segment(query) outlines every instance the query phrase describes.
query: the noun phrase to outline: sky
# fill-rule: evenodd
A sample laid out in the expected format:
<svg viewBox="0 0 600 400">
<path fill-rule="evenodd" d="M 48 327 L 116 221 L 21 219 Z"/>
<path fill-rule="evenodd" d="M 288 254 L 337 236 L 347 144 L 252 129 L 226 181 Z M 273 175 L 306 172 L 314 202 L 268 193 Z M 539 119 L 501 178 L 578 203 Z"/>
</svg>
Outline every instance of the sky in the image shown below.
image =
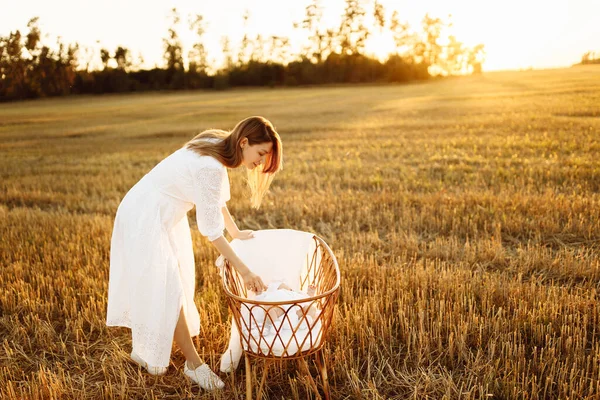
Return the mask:
<svg viewBox="0 0 600 400">
<path fill-rule="evenodd" d="M 246 31 L 250 37 L 275 35 L 290 37 L 293 51 L 299 48 L 306 33 L 292 27 L 295 22 L 302 22 L 305 8 L 312 0 L 105 0 L 101 2 L 89 0 L 26 0 L 18 2 L 11 0 L 0 0 L 0 37 L 18 29 L 23 33 L 27 32 L 27 22 L 36 15 L 40 18 L 39 24 L 46 44 L 55 43 L 58 36 L 65 43 L 77 43 L 99 54 L 98 48 L 104 47 L 113 52 L 117 46 L 123 46 L 131 50 L 135 62 L 146 68 L 164 65 L 162 39 L 168 35 L 170 9 L 175 7 L 179 11 L 182 23 L 178 30 L 183 42 L 185 54 L 191 49 L 195 37 L 187 27 L 188 15 L 201 14 L 206 22 L 206 33 L 203 40 L 208 51 L 210 61 L 216 65 L 222 62 L 221 37 L 229 36 L 234 47 Z M 477 0 L 378 0 L 384 5 L 388 22 L 393 10 L 398 10 L 402 22 L 408 22 L 413 29 L 420 29 L 420 22 L 426 13 L 453 22 L 448 32 L 469 47 L 482 42 L 487 52 L 484 70 L 509 70 L 566 67 L 580 61 L 586 51 L 596 51 L 600 56 L 600 0 L 507 0 L 499 1 Z M 338 25 L 344 8 L 344 0 L 320 0 L 324 9 L 323 26 L 332 27 Z M 390 36 L 375 33 L 367 44 L 367 51 L 380 58 L 391 49 L 393 42 Z M 367 0 L 367 12 L 371 12 L 374 0 Z M 246 11 L 250 16 L 244 25 L 243 16 Z M 97 58 L 92 64 L 100 62 Z"/>
</svg>

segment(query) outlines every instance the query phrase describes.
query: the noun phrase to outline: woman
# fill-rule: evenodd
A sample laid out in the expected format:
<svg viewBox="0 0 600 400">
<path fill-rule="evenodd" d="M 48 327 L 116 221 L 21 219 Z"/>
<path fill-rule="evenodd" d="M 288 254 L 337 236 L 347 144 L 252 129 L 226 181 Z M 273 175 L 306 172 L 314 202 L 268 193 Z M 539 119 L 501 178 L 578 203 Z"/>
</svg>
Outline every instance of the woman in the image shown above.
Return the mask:
<svg viewBox="0 0 600 400">
<path fill-rule="evenodd" d="M 250 117 L 239 122 L 231 132 L 216 130 L 204 131 L 158 164 L 127 193 L 117 211 L 111 243 L 107 325 L 129 327 L 132 332 L 132 359 L 150 373 L 156 375 L 164 374 L 168 368 L 173 338 L 186 358 L 184 374 L 204 389 L 222 388 L 224 384 L 200 358 L 191 338 L 199 334 L 200 320 L 194 301 L 195 269 L 192 241 L 186 213 L 195 206 L 198 229 L 241 274 L 248 289 L 259 293 L 266 288 L 262 280 L 245 265 L 235 253 L 223 235 L 225 227 L 233 238 L 248 239 L 253 237 L 252 231 L 239 231 L 225 204 L 230 199 L 227 169 L 244 165 L 247 169 L 253 207 L 258 208 L 275 174 L 282 167 L 282 145 L 278 134 L 269 121 L 262 117 Z"/>
</svg>

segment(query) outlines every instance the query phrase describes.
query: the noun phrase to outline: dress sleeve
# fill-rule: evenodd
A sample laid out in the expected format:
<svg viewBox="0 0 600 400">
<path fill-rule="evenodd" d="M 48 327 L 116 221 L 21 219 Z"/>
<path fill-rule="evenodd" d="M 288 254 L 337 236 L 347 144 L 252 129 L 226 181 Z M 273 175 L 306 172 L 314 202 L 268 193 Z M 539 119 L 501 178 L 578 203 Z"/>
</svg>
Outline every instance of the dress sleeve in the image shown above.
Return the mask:
<svg viewBox="0 0 600 400">
<path fill-rule="evenodd" d="M 196 208 L 196 216 L 198 228 L 201 234 L 207 237 L 210 241 L 214 241 L 222 235 L 225 227 L 223 215 L 221 210 L 223 199 L 224 185 L 228 185 L 227 172 L 225 168 L 219 168 L 207 167 L 196 170 L 195 180 L 194 197 L 194 201 Z"/>
</svg>

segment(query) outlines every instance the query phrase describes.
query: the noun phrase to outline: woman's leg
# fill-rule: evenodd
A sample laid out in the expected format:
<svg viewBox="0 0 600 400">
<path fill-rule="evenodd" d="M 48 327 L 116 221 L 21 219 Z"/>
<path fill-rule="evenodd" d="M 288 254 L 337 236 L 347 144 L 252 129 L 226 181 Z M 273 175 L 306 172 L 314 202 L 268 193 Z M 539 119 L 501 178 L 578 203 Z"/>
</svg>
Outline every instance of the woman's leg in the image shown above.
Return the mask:
<svg viewBox="0 0 600 400">
<path fill-rule="evenodd" d="M 184 355 L 187 361 L 188 368 L 193 370 L 204 363 L 198 354 L 192 340 L 183 309 L 183 306 L 180 311 L 179 319 L 178 319 L 174 334 L 174 340 L 180 348 Z"/>
</svg>

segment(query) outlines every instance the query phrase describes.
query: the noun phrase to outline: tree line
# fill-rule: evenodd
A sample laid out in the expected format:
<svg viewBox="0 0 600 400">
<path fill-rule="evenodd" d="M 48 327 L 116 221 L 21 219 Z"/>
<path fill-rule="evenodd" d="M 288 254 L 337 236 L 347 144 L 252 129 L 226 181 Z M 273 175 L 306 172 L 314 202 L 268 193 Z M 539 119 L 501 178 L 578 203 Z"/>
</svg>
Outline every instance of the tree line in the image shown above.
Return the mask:
<svg viewBox="0 0 600 400">
<path fill-rule="evenodd" d="M 584 65 L 589 64 L 600 64 L 600 53 L 595 52 L 591 51 L 588 51 L 582 55 L 580 64 Z"/>
<path fill-rule="evenodd" d="M 241 86 L 288 86 L 336 83 L 403 82 L 428 79 L 432 77 L 481 72 L 485 53 L 483 44 L 467 47 L 454 37 L 445 35 L 451 23 L 425 14 L 419 29 L 413 29 L 408 23 L 401 21 L 399 11 L 394 11 L 388 19 L 383 5 L 376 0 L 347 0 L 338 27 L 323 27 L 320 22 L 324 12 L 320 0 L 313 0 L 306 8 L 302 21 L 294 22 L 294 28 L 302 30 L 307 36 L 299 54 L 291 54 L 290 39 L 278 36 L 263 37 L 259 35 L 251 38 L 246 33 L 235 48 L 230 38 L 223 36 L 221 43 L 224 64 L 215 70 L 208 63 L 208 54 L 203 40 L 206 32 L 206 24 L 202 15 L 189 16 L 188 26 L 197 38 L 184 61 L 184 50 L 179 33 L 181 19 L 177 9 L 171 9 L 170 26 L 163 40 L 165 64 L 163 68 L 141 69 L 135 67 L 130 49 L 120 46 L 112 51 L 101 47 L 99 56 L 102 66 L 90 69 L 90 57 L 95 56 L 88 49 L 82 50 L 78 44 L 65 44 L 59 39 L 54 49 L 43 43 L 38 18 L 32 18 L 27 25 L 28 33 L 22 34 L 18 30 L 0 38 L 0 100 L 4 101 L 74 94 L 123 92 L 157 90 L 222 89 Z M 393 36 L 395 47 L 384 62 L 367 53 L 366 42 L 375 30 L 386 31 Z M 367 16 L 375 22 L 375 26 L 367 27 Z M 243 17 L 245 22 L 250 17 L 247 11 Z"/>
</svg>

